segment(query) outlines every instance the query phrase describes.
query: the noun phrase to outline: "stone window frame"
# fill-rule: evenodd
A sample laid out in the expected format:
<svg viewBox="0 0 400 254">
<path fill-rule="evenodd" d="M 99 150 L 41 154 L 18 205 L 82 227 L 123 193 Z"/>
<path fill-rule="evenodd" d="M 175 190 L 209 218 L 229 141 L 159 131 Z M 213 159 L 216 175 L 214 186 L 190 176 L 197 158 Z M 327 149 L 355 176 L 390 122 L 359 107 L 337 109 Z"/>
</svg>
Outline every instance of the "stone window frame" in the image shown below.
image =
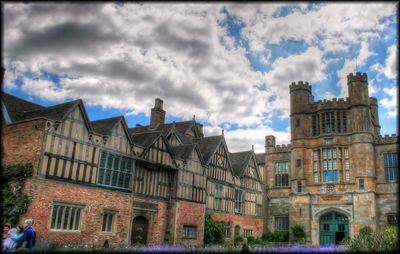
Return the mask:
<svg viewBox="0 0 400 254">
<path fill-rule="evenodd" d="M 253 236 L 253 229 L 244 229 L 243 232 L 244 237 L 246 237 L 246 238 L 250 236 Z"/>
<path fill-rule="evenodd" d="M 182 230 L 182 238 L 185 239 L 197 239 L 197 226 L 195 225 L 183 225 Z"/>
<path fill-rule="evenodd" d="M 350 173 L 349 150 L 349 146 L 325 146 L 320 148 L 314 149 L 312 150 L 313 172 L 313 182 L 316 183 L 350 183 Z M 325 167 L 327 171 L 332 171 L 333 181 L 329 181 L 325 179 Z M 331 153 L 330 159 L 328 153 Z M 330 165 L 332 169 L 328 169 Z M 336 151 L 333 154 L 332 151 Z M 327 161 L 325 165 L 325 160 Z M 318 182 L 315 181 L 318 179 Z"/>
<path fill-rule="evenodd" d="M 52 202 L 50 214 L 49 219 L 49 230 L 55 232 L 77 232 L 77 233 L 81 232 L 82 223 L 83 217 L 83 213 L 87 207 L 85 205 L 79 204 L 59 202 Z M 65 215 L 68 207 L 67 227 L 70 228 L 72 222 L 72 229 L 65 229 Z M 61 211 L 61 223 L 58 227 L 59 222 L 58 221 L 59 216 Z M 54 217 L 54 222 L 53 220 Z"/>
<path fill-rule="evenodd" d="M 363 179 L 359 179 L 359 190 L 365 190 L 365 180 Z"/>
<path fill-rule="evenodd" d="M 274 216 L 274 225 L 275 231 L 285 232 L 289 231 L 289 216 Z M 286 228 L 282 229 L 284 225 L 285 227 Z M 283 224 L 282 222 L 283 220 Z"/>
<path fill-rule="evenodd" d="M 388 182 L 398 182 L 399 180 L 399 176 L 398 155 L 400 155 L 396 152 L 385 152 L 384 154 L 383 152 L 384 164 L 384 173 L 385 181 Z"/>
<path fill-rule="evenodd" d="M 388 213 L 390 214 L 386 214 L 386 221 L 387 225 L 398 225 L 399 215 L 394 213 Z"/>
<path fill-rule="evenodd" d="M 101 212 L 102 218 L 102 227 L 101 231 L 103 234 L 112 235 L 115 233 L 114 227 L 117 214 L 118 214 L 118 211 L 116 210 L 108 209 L 104 209 L 102 213 Z M 110 228 L 110 230 L 109 231 L 104 229 L 106 228 Z M 105 218 L 106 217 L 108 218 Z"/>
<path fill-rule="evenodd" d="M 273 161 L 274 173 L 274 186 L 277 187 L 290 187 L 289 170 L 290 164 L 289 160 L 285 160 L 283 161 Z M 279 167 L 276 166 L 279 165 Z"/>
</svg>

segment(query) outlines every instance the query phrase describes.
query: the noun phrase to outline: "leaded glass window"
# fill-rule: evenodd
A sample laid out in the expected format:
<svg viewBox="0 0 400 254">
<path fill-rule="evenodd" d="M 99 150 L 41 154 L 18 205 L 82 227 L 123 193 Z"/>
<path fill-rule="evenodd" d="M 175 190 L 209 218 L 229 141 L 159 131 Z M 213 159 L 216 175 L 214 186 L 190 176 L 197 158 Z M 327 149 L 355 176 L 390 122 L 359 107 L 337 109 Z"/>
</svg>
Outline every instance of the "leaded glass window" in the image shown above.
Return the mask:
<svg viewBox="0 0 400 254">
<path fill-rule="evenodd" d="M 276 162 L 274 163 L 275 181 L 275 186 L 278 187 L 284 187 L 289 186 L 289 172 L 288 174 L 289 167 L 289 163 L 288 161 L 284 161 L 282 162 Z"/>
<path fill-rule="evenodd" d="M 116 154 L 104 151 L 102 151 L 101 154 L 99 169 L 98 175 L 97 184 L 107 186 L 118 188 L 129 189 L 129 186 L 132 173 L 133 160 L 129 158 L 120 156 Z"/>
<path fill-rule="evenodd" d="M 388 181 L 398 181 L 399 177 L 398 174 L 399 169 L 398 164 L 398 154 L 396 153 L 384 153 L 384 162 L 385 180 Z"/>
<path fill-rule="evenodd" d="M 337 173 L 336 154 L 336 148 L 325 148 L 322 150 L 323 156 L 323 181 L 326 182 L 337 182 Z"/>
<path fill-rule="evenodd" d="M 275 217 L 275 231 L 288 231 L 289 229 L 289 219 L 286 215 L 286 217 Z"/>
<path fill-rule="evenodd" d="M 71 204 L 54 204 L 52 208 L 51 222 L 50 229 L 54 230 L 67 231 L 80 231 L 80 225 L 83 207 L 83 206 Z"/>
</svg>

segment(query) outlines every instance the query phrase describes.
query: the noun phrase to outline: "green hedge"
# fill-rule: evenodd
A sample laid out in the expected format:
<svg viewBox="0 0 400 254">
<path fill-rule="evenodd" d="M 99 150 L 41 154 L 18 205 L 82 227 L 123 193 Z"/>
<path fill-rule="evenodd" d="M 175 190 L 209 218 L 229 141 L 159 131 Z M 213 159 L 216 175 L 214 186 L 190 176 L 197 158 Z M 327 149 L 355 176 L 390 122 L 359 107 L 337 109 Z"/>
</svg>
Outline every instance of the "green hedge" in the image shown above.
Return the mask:
<svg viewBox="0 0 400 254">
<path fill-rule="evenodd" d="M 211 244 L 211 243 L 215 244 L 219 244 L 223 243 L 223 240 L 225 231 L 224 224 L 223 222 L 215 221 L 210 214 L 206 214 L 205 218 L 204 237 L 204 242 L 207 244 Z"/>
</svg>

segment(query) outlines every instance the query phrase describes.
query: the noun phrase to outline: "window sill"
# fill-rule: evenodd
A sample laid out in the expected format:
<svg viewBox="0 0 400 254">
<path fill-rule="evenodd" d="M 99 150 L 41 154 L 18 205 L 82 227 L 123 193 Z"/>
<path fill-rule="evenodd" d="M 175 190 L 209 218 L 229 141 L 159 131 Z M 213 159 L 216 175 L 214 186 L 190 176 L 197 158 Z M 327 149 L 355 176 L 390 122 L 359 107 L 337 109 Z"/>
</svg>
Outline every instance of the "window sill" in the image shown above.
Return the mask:
<svg viewBox="0 0 400 254">
<path fill-rule="evenodd" d="M 48 231 L 56 233 L 81 233 L 81 231 L 79 230 L 63 230 L 51 229 Z"/>
</svg>

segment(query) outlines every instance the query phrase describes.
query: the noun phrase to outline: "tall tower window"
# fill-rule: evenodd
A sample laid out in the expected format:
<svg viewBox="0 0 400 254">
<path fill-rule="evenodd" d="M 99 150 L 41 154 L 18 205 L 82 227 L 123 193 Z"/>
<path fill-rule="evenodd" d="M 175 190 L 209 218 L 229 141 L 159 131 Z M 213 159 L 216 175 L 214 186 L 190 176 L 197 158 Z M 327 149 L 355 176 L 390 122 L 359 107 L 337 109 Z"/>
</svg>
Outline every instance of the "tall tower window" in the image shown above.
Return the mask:
<svg viewBox="0 0 400 254">
<path fill-rule="evenodd" d="M 336 148 L 325 148 L 327 149 L 323 149 L 323 181 L 326 182 L 337 182 L 337 172 L 336 153 Z"/>
<path fill-rule="evenodd" d="M 314 183 L 323 182 L 338 182 L 338 178 L 342 183 L 344 174 L 346 178 L 345 181 L 348 182 L 350 181 L 350 171 L 348 151 L 348 147 L 333 147 L 331 148 L 326 148 L 315 150 L 313 150 L 312 158 L 313 160 L 313 179 Z M 321 160 L 320 154 L 323 158 Z"/>
<path fill-rule="evenodd" d="M 333 133 L 340 133 L 347 132 L 347 112 L 345 111 L 331 111 L 327 112 L 321 112 L 320 117 L 321 121 L 319 124 L 318 115 L 313 115 L 312 118 L 312 135 L 319 135 L 317 127 L 320 123 L 320 128 L 322 134 Z"/>
<path fill-rule="evenodd" d="M 350 171 L 349 160 L 348 149 L 346 146 L 344 149 L 345 166 L 346 178 L 346 182 L 350 182 Z"/>
<path fill-rule="evenodd" d="M 319 169 L 318 160 L 319 157 L 318 154 L 319 151 L 318 150 L 314 150 L 313 153 L 313 175 L 314 183 L 318 183 L 318 167 Z"/>
<path fill-rule="evenodd" d="M 314 136 L 318 134 L 317 128 L 318 124 L 317 124 L 318 122 L 317 115 L 312 115 L 312 135 Z"/>
<path fill-rule="evenodd" d="M 289 186 L 289 176 L 288 171 L 289 167 L 289 163 L 288 161 L 284 161 L 282 162 L 276 162 L 274 163 L 275 179 L 275 186 L 278 187 L 284 187 Z"/>
<path fill-rule="evenodd" d="M 399 177 L 398 174 L 399 169 L 398 164 L 398 154 L 396 153 L 384 153 L 384 162 L 385 180 L 388 181 L 398 181 Z"/>
</svg>

